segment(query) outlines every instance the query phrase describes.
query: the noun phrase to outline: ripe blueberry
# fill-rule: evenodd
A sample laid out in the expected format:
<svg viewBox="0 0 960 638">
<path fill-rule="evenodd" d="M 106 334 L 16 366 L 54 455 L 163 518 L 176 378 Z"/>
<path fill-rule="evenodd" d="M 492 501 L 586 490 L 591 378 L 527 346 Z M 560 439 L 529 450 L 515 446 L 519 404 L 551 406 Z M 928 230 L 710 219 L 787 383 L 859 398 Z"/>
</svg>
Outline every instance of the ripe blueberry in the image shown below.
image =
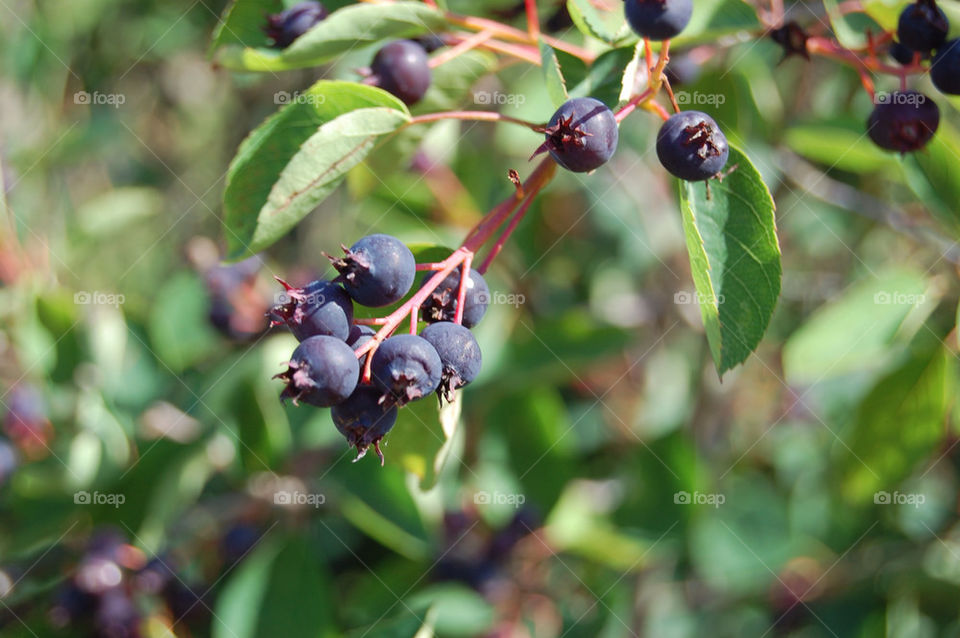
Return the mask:
<svg viewBox="0 0 960 638">
<path fill-rule="evenodd" d="M 407 246 L 394 237 L 383 234 L 374 234 L 362 238 L 350 248 L 343 247 L 345 254 L 342 258 L 330 257 L 332 265 L 340 274 L 334 281 L 342 284 L 350 296 L 358 303 L 365 306 L 376 307 L 388 305 L 402 298 L 409 290 L 414 280 L 416 272 L 416 264 L 414 256 Z"/>
<path fill-rule="evenodd" d="M 300 400 L 318 407 L 330 407 L 348 398 L 356 387 L 359 375 L 359 365 L 353 350 L 342 340 L 329 336 L 314 336 L 305 340 L 297 347 L 288 363 L 288 370 L 275 376 L 285 381 L 287 385 L 280 398 L 291 398 L 296 406 Z"/>
<path fill-rule="evenodd" d="M 587 172 L 595 169 L 607 162 L 616 150 L 618 139 L 618 127 L 614 114 L 605 104 L 593 98 L 583 97 L 569 100 L 554 113 L 545 130 L 545 142 L 535 151 L 534 155 L 548 150 L 556 162 L 568 170 L 575 172 Z"/>
<path fill-rule="evenodd" d="M 885 100 L 876 105 L 868 120 L 867 127 L 868 134 L 875 144 L 884 149 L 904 153 L 917 150 L 925 146 L 933 136 L 938 127 L 940 118 L 939 109 L 934 101 L 919 92 L 910 90 L 892 92 Z"/>
<path fill-rule="evenodd" d="M 441 321 L 454 321 L 457 309 L 458 297 L 462 268 L 458 268 L 448 275 L 423 303 L 421 307 L 423 321 L 430 323 Z M 466 291 L 462 323 L 466 328 L 471 328 L 478 324 L 485 314 L 490 297 L 489 289 L 482 275 L 475 270 L 471 268 L 466 284 Z M 421 283 L 421 287 L 432 277 L 434 273 L 427 273 Z"/>
<path fill-rule="evenodd" d="M 944 94 L 955 95 L 960 95 L 960 39 L 955 39 L 946 43 L 937 53 L 931 65 L 930 75 L 935 87 Z"/>
<path fill-rule="evenodd" d="M 482 360 L 480 347 L 470 330 L 461 325 L 444 321 L 429 325 L 421 333 L 421 337 L 435 347 L 443 366 L 441 382 L 437 392 L 443 400 L 452 401 L 453 391 L 466 385 L 475 379 L 480 370 Z"/>
<path fill-rule="evenodd" d="M 661 163 L 670 173 L 679 178 L 690 181 L 702 181 L 717 175 L 723 168 L 728 160 L 729 150 L 727 140 L 713 119 L 704 113 L 696 111 L 685 111 L 672 115 L 662 126 L 658 134 L 656 148 L 658 157 Z"/>
<path fill-rule="evenodd" d="M 627 20 L 631 27 L 638 35 L 654 40 L 665 40 L 680 34 L 690 21 L 693 8 L 693 0 L 625 0 L 625 12 Z"/>
<path fill-rule="evenodd" d="M 274 41 L 274 47 L 282 49 L 288 47 L 295 40 L 327 17 L 328 13 L 324 6 L 319 2 L 313 1 L 304 1 L 278 14 L 268 15 L 267 24 L 264 28 L 265 33 Z"/>
<path fill-rule="evenodd" d="M 358 386 L 354 393 L 345 401 L 332 408 L 331 415 L 334 423 L 339 432 L 346 437 L 349 444 L 357 449 L 360 459 L 372 444 L 376 452 L 383 464 L 383 456 L 378 443 L 390 430 L 397 421 L 398 407 L 381 402 L 382 392 L 371 386 Z"/>
<path fill-rule="evenodd" d="M 425 94 L 431 84 L 431 73 L 428 63 L 428 56 L 422 45 L 410 40 L 397 40 L 386 45 L 378 51 L 373 60 L 371 68 L 377 86 L 391 93 L 408 105 L 418 102 Z"/>
<path fill-rule="evenodd" d="M 945 14 L 936 4 L 935 0 L 918 0 L 903 9 L 899 17 L 897 34 L 900 43 L 912 50 L 927 53 L 940 47 L 946 39 L 949 29 L 949 23 Z"/>
<path fill-rule="evenodd" d="M 443 366 L 437 351 L 428 341 L 417 335 L 405 334 L 390 337 L 383 342 L 374 353 L 371 366 L 373 384 L 382 391 L 382 399 L 386 405 L 402 406 L 411 401 L 420 399 L 432 393 L 439 387 L 442 376 Z"/>
<path fill-rule="evenodd" d="M 330 282 L 322 280 L 315 281 L 302 288 L 294 288 L 282 280 L 278 279 L 285 289 L 288 300 L 273 307 L 268 314 L 272 320 L 272 325 L 285 324 L 300 342 L 312 336 L 325 335 L 333 336 L 341 340 L 346 340 L 349 336 L 353 318 L 353 309 L 352 300 L 343 288 Z"/>
</svg>

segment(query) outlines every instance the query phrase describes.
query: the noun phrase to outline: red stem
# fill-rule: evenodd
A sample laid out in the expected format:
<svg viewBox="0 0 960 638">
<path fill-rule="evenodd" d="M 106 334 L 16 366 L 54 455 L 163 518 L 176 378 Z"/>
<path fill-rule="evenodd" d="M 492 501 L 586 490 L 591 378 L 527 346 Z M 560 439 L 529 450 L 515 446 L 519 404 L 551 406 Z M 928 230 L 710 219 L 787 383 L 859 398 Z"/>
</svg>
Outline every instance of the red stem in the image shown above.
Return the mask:
<svg viewBox="0 0 960 638">
<path fill-rule="evenodd" d="M 539 20 L 537 8 L 536 4 L 536 0 L 525 0 L 526 13 L 528 29 L 528 34 L 531 40 L 538 40 L 540 36 Z"/>
<path fill-rule="evenodd" d="M 500 252 L 503 246 L 526 213 L 538 191 L 535 191 L 528 194 L 521 206 L 513 216 L 507 226 L 498 238 L 488 254 L 477 270 L 481 274 L 485 273 L 493 261 Z"/>
<path fill-rule="evenodd" d="M 543 125 L 512 117 L 491 111 L 452 111 L 448 112 L 442 112 L 425 114 L 412 117 L 406 126 L 424 123 L 428 123 L 448 119 L 470 120 L 496 122 L 501 121 L 520 125 L 535 131 L 539 132 L 543 130 Z"/>
</svg>

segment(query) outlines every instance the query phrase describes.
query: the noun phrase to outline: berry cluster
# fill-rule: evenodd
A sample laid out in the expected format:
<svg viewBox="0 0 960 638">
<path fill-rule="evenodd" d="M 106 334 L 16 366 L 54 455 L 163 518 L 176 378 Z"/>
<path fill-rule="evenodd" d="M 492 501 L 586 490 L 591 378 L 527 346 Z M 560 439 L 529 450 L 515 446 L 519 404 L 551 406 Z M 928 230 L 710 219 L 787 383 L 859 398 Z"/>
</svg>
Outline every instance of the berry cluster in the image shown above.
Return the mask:
<svg viewBox="0 0 960 638">
<path fill-rule="evenodd" d="M 335 426 L 362 457 L 371 445 L 383 461 L 379 443 L 395 424 L 400 407 L 434 393 L 450 402 L 453 392 L 471 382 L 480 371 L 481 351 L 469 328 L 477 324 L 484 315 L 490 294 L 481 274 L 472 268 L 464 278 L 462 268 L 437 268 L 433 263 L 418 267 L 410 249 L 393 236 L 375 234 L 362 238 L 349 248 L 343 246 L 344 256 L 327 256 L 339 275 L 331 281 L 319 280 L 297 289 L 282 281 L 289 299 L 273 308 L 269 314 L 274 325 L 285 324 L 300 342 L 287 365 L 287 370 L 275 376 L 287 384 L 280 397 L 320 407 L 330 407 Z M 399 302 L 411 290 L 418 269 L 429 271 L 414 296 L 391 317 L 411 313 L 411 333 L 392 335 L 398 323 L 383 319 L 365 320 L 383 328 L 378 332 L 354 317 L 354 303 L 375 308 Z M 419 334 L 414 333 L 419 319 L 428 324 Z"/>
<path fill-rule="evenodd" d="M 957 40 L 946 41 L 950 22 L 934 0 L 917 0 L 903 9 L 899 17 L 896 42 L 890 47 L 889 55 L 902 65 L 912 65 L 936 52 L 930 67 L 930 77 L 936 87 L 945 94 L 960 94 L 960 45 Z M 938 106 L 926 95 L 903 86 L 901 90 L 893 92 L 877 103 L 868 120 L 868 135 L 875 144 L 883 149 L 903 153 L 919 150 L 931 140 L 939 125 L 940 115 Z"/>
</svg>

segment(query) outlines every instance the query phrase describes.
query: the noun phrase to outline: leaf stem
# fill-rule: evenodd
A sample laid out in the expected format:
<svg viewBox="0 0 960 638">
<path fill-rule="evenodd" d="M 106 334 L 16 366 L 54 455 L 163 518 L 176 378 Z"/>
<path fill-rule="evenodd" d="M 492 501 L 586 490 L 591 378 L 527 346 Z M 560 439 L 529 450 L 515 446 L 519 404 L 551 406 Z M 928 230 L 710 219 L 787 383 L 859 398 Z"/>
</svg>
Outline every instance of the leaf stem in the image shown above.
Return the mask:
<svg viewBox="0 0 960 638">
<path fill-rule="evenodd" d="M 498 122 L 499 121 L 520 125 L 535 131 L 539 132 L 543 130 L 543 125 L 516 118 L 491 111 L 451 111 L 447 112 L 440 112 L 420 115 L 412 117 L 405 126 L 427 123 L 449 119 Z"/>
</svg>

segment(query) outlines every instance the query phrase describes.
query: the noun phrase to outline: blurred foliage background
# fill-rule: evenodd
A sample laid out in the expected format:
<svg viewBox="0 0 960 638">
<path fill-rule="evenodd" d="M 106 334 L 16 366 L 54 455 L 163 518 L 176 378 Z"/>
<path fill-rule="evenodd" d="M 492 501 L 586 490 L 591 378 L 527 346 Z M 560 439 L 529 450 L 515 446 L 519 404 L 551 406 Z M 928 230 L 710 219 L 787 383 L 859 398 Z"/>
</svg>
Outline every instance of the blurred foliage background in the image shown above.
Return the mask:
<svg viewBox="0 0 960 638">
<path fill-rule="evenodd" d="M 536 133 L 478 123 L 439 123 L 386 144 L 284 240 L 252 262 L 220 268 L 222 175 L 242 138 L 290 95 L 321 77 L 354 79 L 373 49 L 355 50 L 328 68 L 254 75 L 214 69 L 207 52 L 223 0 L 7 0 L 0 4 L 0 148 L 5 192 L 0 248 L 0 369 L 6 438 L 0 448 L 0 619 L 4 636 L 598 636 L 960 636 L 960 528 L 957 524 L 957 233 L 960 228 L 958 103 L 937 97 L 944 117 L 935 145 L 905 159 L 876 150 L 862 132 L 871 105 L 854 71 L 822 60 L 780 59 L 777 44 L 741 29 L 701 30 L 673 52 L 697 70 L 681 85 L 755 161 L 775 196 L 784 267 L 783 295 L 763 345 L 744 365 L 717 379 L 693 294 L 674 187 L 651 151 L 659 120 L 646 113 L 626 119 L 615 159 L 591 176 L 564 174 L 545 192 L 489 274 L 495 302 L 477 333 L 485 356 L 482 376 L 440 418 L 429 400 L 407 409 L 386 444 L 387 466 L 353 456 L 323 410 L 280 405 L 275 375 L 295 343 L 286 333 L 266 331 L 262 313 L 277 293 L 272 274 L 302 284 L 327 269 L 322 255 L 375 230 L 414 242 L 455 246 L 472 222 L 509 192 L 508 168 L 526 171 Z M 499 110 L 543 122 L 554 111 L 535 66 L 498 64 L 478 53 L 469 64 L 492 70 L 472 90 L 515 97 Z M 509 0 L 449 3 L 468 14 L 504 17 L 515 5 Z M 540 3 L 560 36 L 581 42 L 556 3 Z M 821 3 L 796 3 L 793 15 L 808 24 L 823 18 Z M 311 505 L 277 502 L 278 493 L 314 495 Z M 450 107 L 439 93 L 422 110 Z M 467 78 L 456 103 L 472 105 Z M 732 4 L 703 0 L 697 11 Z"/>
</svg>

